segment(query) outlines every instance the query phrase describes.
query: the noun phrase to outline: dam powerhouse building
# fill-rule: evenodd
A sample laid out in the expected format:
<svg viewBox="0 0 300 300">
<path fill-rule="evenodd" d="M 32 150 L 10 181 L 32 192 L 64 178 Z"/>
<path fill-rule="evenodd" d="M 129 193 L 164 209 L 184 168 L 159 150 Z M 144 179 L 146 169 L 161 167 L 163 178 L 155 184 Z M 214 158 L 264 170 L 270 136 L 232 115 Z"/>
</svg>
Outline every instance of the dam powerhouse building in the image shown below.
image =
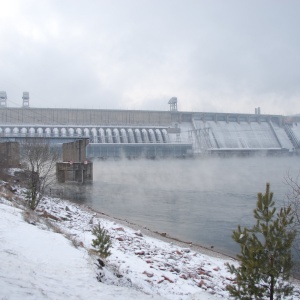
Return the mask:
<svg viewBox="0 0 300 300">
<path fill-rule="evenodd" d="M 48 139 L 53 143 L 63 143 L 84 138 L 88 139 L 89 143 L 86 149 L 88 159 L 101 159 L 126 157 L 131 158 L 143 157 L 148 158 L 181 157 L 204 155 L 250 155 L 255 153 L 266 154 L 299 154 L 300 140 L 300 116 L 288 116 L 261 114 L 259 108 L 255 109 L 255 113 L 251 114 L 200 112 L 185 112 L 177 110 L 177 98 L 173 98 L 169 101 L 170 111 L 126 110 L 85 109 L 45 108 L 35 108 L 29 107 L 29 94 L 23 94 L 23 107 L 18 108 L 6 106 L 6 99 L 2 92 L 0 103 L 0 142 L 15 141 L 29 137 L 44 138 Z"/>
</svg>

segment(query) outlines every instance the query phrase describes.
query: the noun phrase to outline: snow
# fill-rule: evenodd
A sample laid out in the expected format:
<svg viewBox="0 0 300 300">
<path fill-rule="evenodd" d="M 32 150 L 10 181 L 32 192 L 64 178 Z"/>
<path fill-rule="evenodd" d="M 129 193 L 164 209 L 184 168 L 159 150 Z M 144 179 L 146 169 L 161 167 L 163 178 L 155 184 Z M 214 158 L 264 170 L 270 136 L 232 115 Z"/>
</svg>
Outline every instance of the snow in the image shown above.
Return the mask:
<svg viewBox="0 0 300 300">
<path fill-rule="evenodd" d="M 194 250 L 192 245 L 188 247 L 177 243 L 158 239 L 145 229 L 132 228 L 121 222 L 67 201 L 55 198 L 46 198 L 39 206 L 36 213 L 25 209 L 23 205 L 24 201 L 24 190 L 17 188 L 12 192 L 4 188 L 4 182 L 0 188 L 0 299 L 141 299 L 172 299 L 209 300 L 230 298 L 225 286 L 233 281 L 225 266 L 226 262 L 235 263 L 232 259 L 216 254 L 209 255 Z M 105 267 L 101 270 L 96 266 L 97 258 L 92 250 L 91 243 L 92 239 L 91 228 L 98 223 L 107 229 L 112 239 L 112 255 L 107 258 Z M 96 279 L 97 275 L 101 275 L 101 283 Z"/>
<path fill-rule="evenodd" d="M 0 221 L 1 243 L 1 264 L 0 291 L 1 299 L 92 299 L 97 296 L 101 295 L 102 299 L 162 299 L 159 297 L 152 297 L 144 295 L 132 289 L 112 285 L 108 286 L 95 280 L 95 274 L 93 270 L 92 263 L 89 258 L 87 252 L 82 249 L 76 249 L 63 235 L 46 230 L 41 230 L 40 228 L 27 223 L 23 220 L 20 209 L 13 208 L 6 205 L 0 204 L 1 217 Z"/>
</svg>

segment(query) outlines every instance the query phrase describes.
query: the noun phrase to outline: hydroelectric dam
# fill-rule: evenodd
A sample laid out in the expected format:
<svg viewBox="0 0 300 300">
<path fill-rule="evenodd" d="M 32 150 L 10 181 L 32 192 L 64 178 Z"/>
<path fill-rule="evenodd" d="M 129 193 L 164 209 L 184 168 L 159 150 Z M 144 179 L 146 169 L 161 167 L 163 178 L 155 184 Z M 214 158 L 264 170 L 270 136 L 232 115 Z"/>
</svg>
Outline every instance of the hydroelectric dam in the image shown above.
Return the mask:
<svg viewBox="0 0 300 300">
<path fill-rule="evenodd" d="M 62 143 L 83 138 L 90 139 L 86 150 L 88 159 L 102 159 L 128 157 L 126 158 L 138 158 L 143 157 L 148 158 L 185 157 L 207 155 L 213 155 L 224 156 L 228 155 L 275 154 L 299 154 L 300 140 L 300 116 L 289 116 L 261 114 L 258 109 L 252 114 L 201 112 L 191 112 L 177 111 L 177 106 L 169 101 L 170 111 L 126 110 L 85 109 L 47 108 L 36 108 L 25 106 L 19 108 L 0 105 L 0 141 L 4 142 L 27 138 L 41 138 L 50 139 L 52 143 Z"/>
</svg>

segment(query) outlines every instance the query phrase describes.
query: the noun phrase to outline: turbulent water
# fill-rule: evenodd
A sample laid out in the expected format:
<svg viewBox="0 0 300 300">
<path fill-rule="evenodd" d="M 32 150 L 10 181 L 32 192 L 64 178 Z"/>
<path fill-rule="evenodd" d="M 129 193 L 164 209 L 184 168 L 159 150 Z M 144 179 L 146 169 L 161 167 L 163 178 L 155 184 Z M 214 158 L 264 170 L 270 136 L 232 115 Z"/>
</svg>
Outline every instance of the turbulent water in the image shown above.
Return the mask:
<svg viewBox="0 0 300 300">
<path fill-rule="evenodd" d="M 85 203 L 95 209 L 108 214 L 146 227 L 152 230 L 166 233 L 182 240 L 209 247 L 213 246 L 215 250 L 230 254 L 235 254 L 238 248 L 231 238 L 232 230 L 236 229 L 238 224 L 248 226 L 254 224 L 253 211 L 256 205 L 258 192 L 264 192 L 266 183 L 270 182 L 275 201 L 279 207 L 286 198 L 286 194 L 290 192 L 290 188 L 285 184 L 285 179 L 288 173 L 294 177 L 298 174 L 300 169 L 299 158 L 295 157 L 252 157 L 250 158 L 220 158 L 180 160 L 169 160 L 103 161 L 94 163 L 94 184 L 85 187 Z"/>
</svg>

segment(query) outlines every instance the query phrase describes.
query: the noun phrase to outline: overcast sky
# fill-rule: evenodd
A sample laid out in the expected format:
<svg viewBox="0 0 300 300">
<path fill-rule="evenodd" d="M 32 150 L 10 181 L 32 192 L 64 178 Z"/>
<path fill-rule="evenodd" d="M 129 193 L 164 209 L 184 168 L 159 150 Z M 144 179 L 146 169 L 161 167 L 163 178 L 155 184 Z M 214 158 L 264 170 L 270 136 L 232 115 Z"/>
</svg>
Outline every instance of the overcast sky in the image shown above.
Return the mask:
<svg viewBox="0 0 300 300">
<path fill-rule="evenodd" d="M 0 0 L 0 91 L 7 91 L 8 105 L 12 107 L 22 106 L 22 91 L 30 91 L 30 107 L 62 107 L 77 108 L 169 110 L 168 100 L 175 95 L 178 99 L 178 110 L 189 111 L 254 113 L 256 107 L 261 107 L 261 113 L 286 115 L 300 113 L 300 1 L 284 0 L 252 0 L 246 1 L 236 0 L 55 0 Z"/>
</svg>

